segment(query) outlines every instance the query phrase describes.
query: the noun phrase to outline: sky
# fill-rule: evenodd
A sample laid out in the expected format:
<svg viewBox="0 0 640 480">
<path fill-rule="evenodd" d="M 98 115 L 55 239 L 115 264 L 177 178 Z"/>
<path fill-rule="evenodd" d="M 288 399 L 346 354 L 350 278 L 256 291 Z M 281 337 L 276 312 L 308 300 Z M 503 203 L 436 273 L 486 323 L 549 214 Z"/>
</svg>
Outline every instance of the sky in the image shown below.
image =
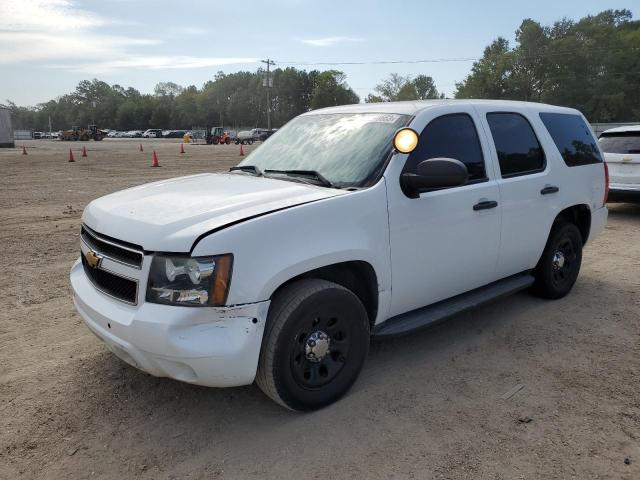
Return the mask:
<svg viewBox="0 0 640 480">
<path fill-rule="evenodd" d="M 279 67 L 293 66 L 304 69 L 338 69 L 346 73 L 348 83 L 362 99 L 392 72 L 413 76 L 423 74 L 432 76 L 439 90 L 450 96 L 488 44 L 500 35 L 514 42 L 514 33 L 524 18 L 532 18 L 546 25 L 565 17 L 575 19 L 607 9 L 630 9 L 636 19 L 640 17 L 640 3 L 635 0 L 453 0 L 448 2 L 423 0 L 367 1 L 242 0 L 237 2 L 124 0 L 0 0 L 0 103 L 10 100 L 26 107 L 72 92 L 80 80 L 95 78 L 150 93 L 158 82 L 168 81 L 200 87 L 218 72 L 255 71 L 261 59 L 273 59 Z M 428 63 L 376 63 L 374 62 L 436 60 Z M 367 64 L 344 65 L 339 62 L 371 62 Z"/>
</svg>

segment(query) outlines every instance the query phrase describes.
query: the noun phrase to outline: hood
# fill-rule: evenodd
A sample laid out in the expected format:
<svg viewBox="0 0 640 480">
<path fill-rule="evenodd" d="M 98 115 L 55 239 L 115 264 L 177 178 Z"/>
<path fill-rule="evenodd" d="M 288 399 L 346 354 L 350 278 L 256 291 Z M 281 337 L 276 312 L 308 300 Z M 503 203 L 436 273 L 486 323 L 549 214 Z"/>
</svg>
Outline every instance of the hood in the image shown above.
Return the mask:
<svg viewBox="0 0 640 480">
<path fill-rule="evenodd" d="M 207 232 L 252 217 L 301 204 L 344 194 L 343 190 L 332 189 L 288 181 L 240 174 L 200 174 L 141 185 L 105 196 L 91 202 L 84 210 L 83 222 L 98 233 L 141 246 L 148 251 L 189 252 L 197 238 Z"/>
</svg>

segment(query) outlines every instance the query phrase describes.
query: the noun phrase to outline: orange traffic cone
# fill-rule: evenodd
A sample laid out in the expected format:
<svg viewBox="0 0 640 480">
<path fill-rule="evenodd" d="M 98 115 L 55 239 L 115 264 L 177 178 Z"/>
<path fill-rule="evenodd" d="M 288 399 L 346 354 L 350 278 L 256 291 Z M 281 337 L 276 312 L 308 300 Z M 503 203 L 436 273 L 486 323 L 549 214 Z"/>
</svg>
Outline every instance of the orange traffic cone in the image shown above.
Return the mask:
<svg viewBox="0 0 640 480">
<path fill-rule="evenodd" d="M 82 155 L 82 157 L 87 157 L 87 153 L 86 146 L 83 146 Z"/>
<path fill-rule="evenodd" d="M 154 149 L 152 159 L 152 167 L 160 167 L 158 160 L 157 154 L 156 153 Z"/>
<path fill-rule="evenodd" d="M 243 147 L 242 143 L 241 145 L 240 143 L 240 151 L 239 156 L 244 156 Z"/>
<path fill-rule="evenodd" d="M 180 153 L 183 154 L 185 153 L 183 143 L 179 144 L 181 145 Z"/>
<path fill-rule="evenodd" d="M 142 152 L 143 152 L 143 147 L 141 143 L 139 146 L 139 151 Z"/>
<path fill-rule="evenodd" d="M 22 155 L 27 155 L 26 147 L 24 145 L 23 148 Z"/>
<path fill-rule="evenodd" d="M 70 148 L 69 150 L 69 155 L 68 162 L 75 162 L 72 150 Z"/>
</svg>

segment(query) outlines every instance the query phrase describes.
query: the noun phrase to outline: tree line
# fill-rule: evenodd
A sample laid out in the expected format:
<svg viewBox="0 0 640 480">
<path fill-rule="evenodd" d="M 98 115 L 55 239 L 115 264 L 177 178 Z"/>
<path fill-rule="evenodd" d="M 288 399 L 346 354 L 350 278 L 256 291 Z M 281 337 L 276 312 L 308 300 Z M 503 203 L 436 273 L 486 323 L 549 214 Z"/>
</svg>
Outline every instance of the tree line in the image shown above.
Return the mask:
<svg viewBox="0 0 640 480">
<path fill-rule="evenodd" d="M 119 85 L 111 85 L 97 79 L 81 81 L 73 92 L 31 108 L 21 107 L 9 102 L 14 128 L 30 128 L 36 130 L 48 130 L 48 122 L 51 117 L 54 130 L 65 129 L 73 125 L 95 124 L 102 128 L 122 130 L 157 128 L 190 129 L 195 126 L 266 126 L 266 89 L 263 85 L 264 71 L 252 72 L 243 71 L 229 74 L 218 72 L 212 80 L 205 83 L 200 89 L 193 85 L 185 88 L 172 82 L 157 83 L 153 94 L 143 94 L 133 88 L 125 88 Z M 272 125 L 279 127 L 295 116 L 310 110 L 334 105 L 358 103 L 360 99 L 347 84 L 345 75 L 337 70 L 305 72 L 291 67 L 270 72 L 274 83 L 271 89 L 271 113 Z"/>
<path fill-rule="evenodd" d="M 592 122 L 640 120 L 640 21 L 634 21 L 629 10 L 608 10 L 577 20 L 562 19 L 546 27 L 531 19 L 525 19 L 516 31 L 514 47 L 501 36 L 487 46 L 481 59 L 474 63 L 468 76 L 456 86 L 455 97 L 523 100 L 548 103 L 579 108 Z M 47 131 L 50 117 L 55 131 L 75 125 L 96 124 L 100 127 L 122 130 L 154 128 L 188 129 L 196 126 L 265 127 L 267 118 L 265 72 L 259 68 L 256 72 L 218 73 L 200 88 L 193 85 L 184 87 L 171 82 L 158 83 L 152 94 L 144 94 L 133 88 L 111 85 L 97 79 L 81 81 L 73 92 L 33 107 L 21 107 L 9 102 L 15 127 Z M 346 81 L 346 75 L 338 70 L 306 71 L 290 67 L 272 70 L 271 107 L 272 126 L 279 127 L 295 116 L 310 110 L 335 105 L 358 103 L 360 99 Z M 393 74 L 379 83 L 363 101 L 368 102 L 445 98 L 428 75 L 406 76 Z"/>
<path fill-rule="evenodd" d="M 473 64 L 470 74 L 461 82 L 457 84 L 456 98 L 484 98 L 522 100 L 547 103 L 578 108 L 591 122 L 640 121 L 640 21 L 633 21 L 631 12 L 627 10 L 607 10 L 596 15 L 584 17 L 578 21 L 563 19 L 550 26 L 544 26 L 530 19 L 524 20 L 516 32 L 516 44 L 512 49 L 506 39 L 498 38 L 485 49 L 482 58 Z"/>
</svg>

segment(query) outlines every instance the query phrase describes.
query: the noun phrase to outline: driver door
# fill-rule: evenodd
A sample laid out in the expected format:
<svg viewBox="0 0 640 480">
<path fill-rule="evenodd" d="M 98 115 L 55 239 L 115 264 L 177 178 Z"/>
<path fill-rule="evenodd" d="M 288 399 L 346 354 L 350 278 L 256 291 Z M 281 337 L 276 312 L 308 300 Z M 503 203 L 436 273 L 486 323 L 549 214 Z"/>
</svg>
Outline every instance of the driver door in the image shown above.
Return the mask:
<svg viewBox="0 0 640 480">
<path fill-rule="evenodd" d="M 413 122 L 412 126 L 420 135 L 418 146 L 410 155 L 395 153 L 385 176 L 387 182 L 392 273 L 392 297 L 389 316 L 395 316 L 477 288 L 497 280 L 496 275 L 501 223 L 500 197 L 491 156 L 484 135 L 477 129 L 481 124 L 473 107 L 445 106 L 428 109 Z M 462 186 L 421 192 L 417 198 L 410 198 L 401 190 L 399 178 L 403 172 L 415 173 L 416 165 L 424 160 L 438 157 L 455 158 L 466 165 L 470 175 L 468 183 Z"/>
</svg>

